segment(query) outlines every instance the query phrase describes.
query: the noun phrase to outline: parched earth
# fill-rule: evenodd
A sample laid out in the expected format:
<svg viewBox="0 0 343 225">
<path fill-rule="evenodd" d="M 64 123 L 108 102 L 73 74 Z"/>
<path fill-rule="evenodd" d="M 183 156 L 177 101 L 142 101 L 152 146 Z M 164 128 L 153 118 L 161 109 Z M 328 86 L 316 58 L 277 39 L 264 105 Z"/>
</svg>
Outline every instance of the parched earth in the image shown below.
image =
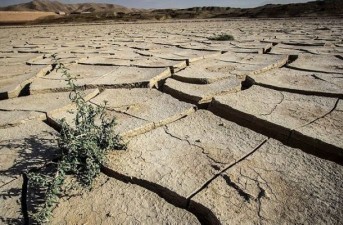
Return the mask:
<svg viewBox="0 0 343 225">
<path fill-rule="evenodd" d="M 342 224 L 343 217 L 343 20 L 299 19 L 295 20 L 248 20 L 129 24 L 59 25 L 48 27 L 7 27 L 0 30 L 0 224 L 20 224 L 30 222 L 26 214 L 29 210 L 27 182 L 22 173 L 42 166 L 55 157 L 57 130 L 62 117 L 71 122 L 74 107 L 69 100 L 69 88 L 60 72 L 54 70 L 53 54 L 70 69 L 89 104 L 101 104 L 107 100 L 107 115 L 117 118 L 116 132 L 122 136 L 128 146 L 127 151 L 112 151 L 104 168 L 93 189 L 63 197 L 54 212 L 51 224 Z M 209 41 L 208 37 L 222 33 L 232 34 L 236 40 L 228 42 Z"/>
</svg>

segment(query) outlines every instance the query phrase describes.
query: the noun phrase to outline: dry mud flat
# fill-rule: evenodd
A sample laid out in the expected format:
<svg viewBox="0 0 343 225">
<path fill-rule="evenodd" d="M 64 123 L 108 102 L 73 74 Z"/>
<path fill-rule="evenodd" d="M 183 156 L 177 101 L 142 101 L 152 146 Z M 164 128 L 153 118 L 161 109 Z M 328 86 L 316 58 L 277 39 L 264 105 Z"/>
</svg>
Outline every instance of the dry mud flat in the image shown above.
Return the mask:
<svg viewBox="0 0 343 225">
<path fill-rule="evenodd" d="M 56 136 L 61 117 L 72 123 L 73 107 L 68 98 L 69 89 L 61 74 L 53 70 L 52 53 L 77 77 L 77 85 L 84 90 L 84 96 L 92 105 L 107 101 L 107 114 L 117 118 L 116 130 L 128 144 L 127 151 L 113 151 L 92 191 L 63 197 L 55 211 L 50 224 L 340 224 L 343 219 L 343 31 L 342 20 L 265 20 L 261 21 L 240 20 L 227 22 L 141 24 L 2 28 L 0 35 L 0 171 L 0 224 L 14 224 L 27 222 L 24 196 L 28 195 L 22 173 L 41 166 L 53 158 L 57 147 Z M 208 37 L 221 33 L 233 34 L 235 41 L 227 42 L 209 41 Z"/>
</svg>

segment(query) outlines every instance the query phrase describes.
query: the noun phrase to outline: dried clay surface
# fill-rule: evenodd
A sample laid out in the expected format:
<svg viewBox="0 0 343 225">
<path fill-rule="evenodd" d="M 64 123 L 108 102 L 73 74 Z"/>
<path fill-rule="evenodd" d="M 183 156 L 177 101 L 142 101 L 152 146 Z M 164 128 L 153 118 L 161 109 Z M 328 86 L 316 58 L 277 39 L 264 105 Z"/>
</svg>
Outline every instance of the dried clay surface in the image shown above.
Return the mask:
<svg viewBox="0 0 343 225">
<path fill-rule="evenodd" d="M 341 19 L 303 19 L 263 20 L 241 19 L 228 21 L 207 20 L 148 23 L 118 23 L 54 25 L 48 26 L 0 27 L 0 224 L 26 224 L 30 209 L 27 197 L 27 180 L 22 174 L 35 168 L 44 168 L 49 161 L 56 160 L 58 131 L 61 126 L 61 118 L 72 125 L 76 108 L 69 98 L 70 89 L 62 72 L 55 70 L 56 59 L 65 65 L 76 79 L 75 84 L 89 105 L 103 105 L 106 100 L 105 116 L 116 119 L 117 124 L 114 129 L 128 145 L 125 151 L 110 151 L 100 174 L 91 190 L 76 190 L 61 196 L 49 224 L 259 224 L 341 224 L 343 220 L 343 24 Z M 210 40 L 213 34 L 231 34 L 235 40 L 225 41 Z"/>
</svg>

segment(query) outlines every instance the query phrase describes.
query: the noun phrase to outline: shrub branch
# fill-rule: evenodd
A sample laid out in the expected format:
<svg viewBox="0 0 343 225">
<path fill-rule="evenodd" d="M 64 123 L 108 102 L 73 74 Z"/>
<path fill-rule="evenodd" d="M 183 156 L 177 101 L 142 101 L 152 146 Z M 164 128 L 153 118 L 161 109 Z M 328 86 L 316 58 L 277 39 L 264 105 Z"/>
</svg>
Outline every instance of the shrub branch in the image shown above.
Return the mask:
<svg viewBox="0 0 343 225">
<path fill-rule="evenodd" d="M 61 72 L 71 90 L 69 97 L 76 107 L 75 114 L 73 121 L 73 126 L 69 125 L 64 118 L 61 121 L 61 129 L 58 140 L 59 152 L 58 158 L 61 159 L 55 164 L 55 173 L 51 174 L 36 173 L 32 172 L 28 174 L 30 185 L 45 190 L 45 196 L 44 203 L 39 207 L 38 212 L 32 214 L 33 219 L 40 224 L 48 222 L 52 215 L 54 209 L 58 203 L 61 196 L 64 190 L 63 186 L 65 182 L 67 175 L 75 178 L 77 184 L 81 184 L 82 187 L 91 188 L 95 178 L 100 174 L 100 169 L 106 158 L 106 153 L 110 150 L 118 150 L 126 148 L 118 134 L 113 131 L 116 124 L 115 118 L 106 118 L 106 102 L 99 106 L 88 103 L 83 97 L 83 93 L 79 91 L 76 84 L 76 78 L 71 75 L 68 68 L 66 68 L 64 64 L 56 62 L 55 70 Z M 76 187 L 76 184 L 71 185 Z"/>
</svg>

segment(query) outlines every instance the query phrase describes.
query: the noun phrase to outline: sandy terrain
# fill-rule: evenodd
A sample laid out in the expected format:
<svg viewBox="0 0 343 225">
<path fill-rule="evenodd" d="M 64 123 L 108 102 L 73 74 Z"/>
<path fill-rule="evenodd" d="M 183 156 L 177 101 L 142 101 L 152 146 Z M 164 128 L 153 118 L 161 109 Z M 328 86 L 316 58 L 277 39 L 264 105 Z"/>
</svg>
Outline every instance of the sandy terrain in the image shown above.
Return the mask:
<svg viewBox="0 0 343 225">
<path fill-rule="evenodd" d="M 17 11 L 19 12 L 11 11 L 0 11 L 0 23 L 9 22 L 19 22 L 32 21 L 37 19 L 40 18 L 48 16 L 56 15 L 56 13 L 52 12 L 27 12 Z"/>
<path fill-rule="evenodd" d="M 117 119 L 115 130 L 128 143 L 127 150 L 111 152 L 93 189 L 82 193 L 64 196 L 53 213 L 50 224 L 276 224 L 340 224 L 343 218 L 343 22 L 338 19 L 237 20 L 227 21 L 185 21 L 164 23 L 69 25 L 18 27 L 2 27 L 0 36 L 0 224 L 22 224 L 31 222 L 26 213 L 37 200 L 21 174 L 36 168 L 44 168 L 57 150 L 58 131 L 62 117 L 73 126 L 73 106 L 68 98 L 70 89 L 60 71 L 54 70 L 53 54 L 69 68 L 69 72 L 77 77 L 76 85 L 84 90 L 84 98 L 91 104 L 101 104 L 107 100 L 106 114 Z M 234 36 L 233 41 L 213 41 L 208 38 L 224 33 Z"/>
</svg>

